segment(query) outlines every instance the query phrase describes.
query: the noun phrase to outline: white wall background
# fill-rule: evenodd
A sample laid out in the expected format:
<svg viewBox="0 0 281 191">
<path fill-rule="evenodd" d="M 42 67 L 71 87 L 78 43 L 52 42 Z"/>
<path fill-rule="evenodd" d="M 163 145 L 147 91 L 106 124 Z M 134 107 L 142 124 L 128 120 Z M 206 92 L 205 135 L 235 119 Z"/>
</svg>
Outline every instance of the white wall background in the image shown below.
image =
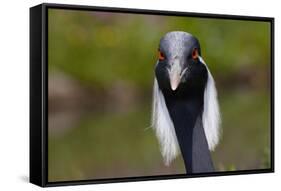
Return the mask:
<svg viewBox="0 0 281 191">
<path fill-rule="evenodd" d="M 29 1 L 12 1 L 1 1 L 0 10 L 0 130 L 0 190 L 38 190 L 41 188 L 28 183 L 28 162 L 29 151 L 28 147 L 29 133 L 29 27 L 29 7 L 36 5 L 43 2 L 39 0 Z M 276 173 L 272 174 L 245 175 L 221 177 L 182 179 L 162 181 L 150 181 L 131 183 L 122 183 L 95 185 L 79 186 L 73 186 L 54 188 L 48 188 L 45 190 L 103 190 L 101 191 L 115 190 L 119 191 L 134 190 L 138 191 L 145 190 L 236 190 L 263 190 L 272 189 L 277 190 L 281 188 L 280 143 L 281 145 L 280 136 L 280 108 L 281 85 L 280 65 L 281 57 L 281 41 L 280 37 L 281 33 L 281 15 L 279 1 L 275 0 L 258 1 L 234 0 L 230 1 L 222 0 L 213 0 L 209 1 L 197 0 L 152 0 L 148 1 L 142 0 L 97 0 L 93 1 L 87 0 L 58 0 L 50 1 L 46 0 L 45 2 L 72 4 L 135 8 L 167 10 L 210 13 L 231 14 L 275 17 L 276 21 L 275 30 L 275 70 L 276 76 L 275 81 L 276 87 L 275 91 L 276 121 L 275 125 L 276 149 Z"/>
</svg>

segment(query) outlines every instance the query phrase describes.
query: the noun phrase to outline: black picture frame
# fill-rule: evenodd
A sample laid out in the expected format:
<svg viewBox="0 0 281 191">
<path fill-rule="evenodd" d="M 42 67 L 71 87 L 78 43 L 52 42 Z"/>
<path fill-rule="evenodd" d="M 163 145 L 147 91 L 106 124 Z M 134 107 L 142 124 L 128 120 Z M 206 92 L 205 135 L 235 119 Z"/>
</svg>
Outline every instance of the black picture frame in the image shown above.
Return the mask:
<svg viewBox="0 0 281 191">
<path fill-rule="evenodd" d="M 195 13 L 167 11 L 119 8 L 76 5 L 52 4 L 45 4 L 45 3 L 30 8 L 30 182 L 39 186 L 46 187 L 54 186 L 73 185 L 120 182 L 138 181 L 166 179 L 187 178 L 213 176 L 239 175 L 244 174 L 269 173 L 274 172 L 274 18 L 266 17 L 260 17 L 233 15 L 212 14 L 200 13 Z M 271 27 L 271 39 L 270 90 L 270 98 L 271 112 L 270 116 L 271 120 L 270 124 L 271 146 L 270 144 L 271 154 L 271 166 L 267 169 L 245 170 L 222 172 L 202 173 L 189 175 L 185 174 L 154 176 L 135 177 L 123 178 L 115 178 L 92 180 L 66 181 L 58 182 L 48 182 L 48 96 L 48 14 L 48 8 L 57 9 L 67 9 L 76 10 L 99 11 L 127 13 L 156 15 L 177 16 L 182 16 L 206 18 L 215 18 L 239 20 L 262 21 L 269 22 Z"/>
</svg>

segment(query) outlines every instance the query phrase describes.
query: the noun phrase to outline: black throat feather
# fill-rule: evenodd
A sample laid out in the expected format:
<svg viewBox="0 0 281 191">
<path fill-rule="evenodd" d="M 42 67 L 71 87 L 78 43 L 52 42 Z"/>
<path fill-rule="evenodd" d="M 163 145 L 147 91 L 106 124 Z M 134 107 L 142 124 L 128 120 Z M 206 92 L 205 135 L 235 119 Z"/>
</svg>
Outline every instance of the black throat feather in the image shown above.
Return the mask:
<svg viewBox="0 0 281 191">
<path fill-rule="evenodd" d="M 202 122 L 202 116 L 204 101 L 204 87 L 202 91 L 191 91 L 187 92 L 181 91 L 181 87 L 176 91 L 167 91 L 163 92 L 168 111 L 173 122 L 179 145 L 184 161 L 187 174 L 194 173 L 211 172 L 214 170 L 210 152 L 209 149 Z"/>
</svg>

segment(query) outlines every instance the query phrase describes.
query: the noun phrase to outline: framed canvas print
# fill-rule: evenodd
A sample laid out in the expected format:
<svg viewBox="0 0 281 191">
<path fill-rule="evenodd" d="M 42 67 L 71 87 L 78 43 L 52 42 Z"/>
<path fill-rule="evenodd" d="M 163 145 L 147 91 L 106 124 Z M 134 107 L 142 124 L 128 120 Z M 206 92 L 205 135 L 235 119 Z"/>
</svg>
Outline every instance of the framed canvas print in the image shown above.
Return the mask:
<svg viewBox="0 0 281 191">
<path fill-rule="evenodd" d="M 40 186 L 51 186 L 179 178 L 246 174 L 274 172 L 274 19 L 265 17 L 240 16 L 117 8 L 51 4 L 41 4 L 30 9 L 30 182 Z"/>
</svg>

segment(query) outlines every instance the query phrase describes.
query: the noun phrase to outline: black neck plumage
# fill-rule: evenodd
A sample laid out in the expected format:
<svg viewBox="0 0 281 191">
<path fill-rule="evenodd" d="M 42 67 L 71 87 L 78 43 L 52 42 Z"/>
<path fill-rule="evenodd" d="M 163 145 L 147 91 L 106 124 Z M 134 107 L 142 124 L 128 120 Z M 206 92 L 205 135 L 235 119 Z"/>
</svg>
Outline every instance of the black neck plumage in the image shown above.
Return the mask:
<svg viewBox="0 0 281 191">
<path fill-rule="evenodd" d="M 169 95 L 164 96 L 167 107 L 172 120 L 173 121 L 180 149 L 184 160 L 186 171 L 188 173 L 192 173 L 211 172 L 214 170 L 210 152 L 209 149 L 202 122 L 203 102 L 203 94 L 199 94 L 201 95 L 192 96 L 188 98 L 180 98 Z"/>
</svg>

